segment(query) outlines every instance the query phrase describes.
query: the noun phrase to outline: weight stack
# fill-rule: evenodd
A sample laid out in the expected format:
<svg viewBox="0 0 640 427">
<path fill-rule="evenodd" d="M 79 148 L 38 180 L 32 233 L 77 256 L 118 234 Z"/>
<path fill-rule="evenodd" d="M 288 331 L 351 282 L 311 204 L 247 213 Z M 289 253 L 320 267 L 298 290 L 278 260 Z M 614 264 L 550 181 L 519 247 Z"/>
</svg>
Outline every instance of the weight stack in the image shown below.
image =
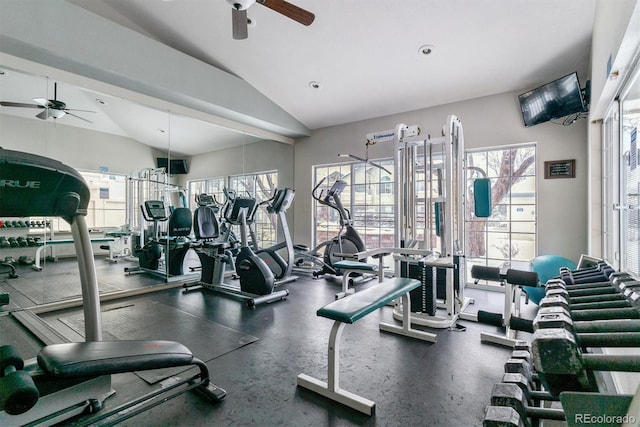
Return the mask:
<svg viewBox="0 0 640 427">
<path fill-rule="evenodd" d="M 437 296 L 438 269 L 426 265 L 422 262 L 410 263 L 406 262 L 402 262 L 402 276 L 418 280 L 421 282 L 421 286 L 410 292 L 411 306 L 411 312 L 418 313 L 423 313 L 434 316 L 436 312 Z"/>
<path fill-rule="evenodd" d="M 411 304 L 411 312 L 418 313 L 423 313 L 432 316 L 436 315 L 437 304 L 437 300 L 446 300 L 447 277 L 447 268 L 431 266 L 419 261 L 420 262 L 401 262 L 401 276 L 419 280 L 422 285 L 410 292 Z M 453 256 L 454 266 L 453 276 L 454 284 L 454 290 L 457 294 L 459 290 L 461 280 L 464 280 L 464 274 L 460 273 L 464 271 L 464 256 Z"/>
</svg>

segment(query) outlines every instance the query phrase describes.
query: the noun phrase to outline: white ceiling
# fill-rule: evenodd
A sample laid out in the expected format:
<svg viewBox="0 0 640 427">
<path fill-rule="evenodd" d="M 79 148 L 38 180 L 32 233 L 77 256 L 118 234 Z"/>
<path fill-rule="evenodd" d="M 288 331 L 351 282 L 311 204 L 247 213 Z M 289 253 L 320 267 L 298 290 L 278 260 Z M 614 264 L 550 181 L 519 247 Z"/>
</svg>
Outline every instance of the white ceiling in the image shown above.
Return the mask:
<svg viewBox="0 0 640 427">
<path fill-rule="evenodd" d="M 248 15 L 254 22 L 247 40 L 233 40 L 231 36 L 231 7 L 226 0 L 68 0 L 73 3 L 241 78 L 310 129 L 315 129 L 504 92 L 532 88 L 577 70 L 583 86 L 588 73 L 595 0 L 291 0 L 296 5 L 315 13 L 313 25 L 305 27 L 259 4 L 250 7 Z M 107 106 L 96 105 L 94 93 L 87 91 L 76 98 L 73 88 L 58 86 L 58 98 L 67 102 L 68 107 L 98 111 L 81 115 L 95 122 L 95 128 L 129 136 L 151 145 L 167 122 L 166 113 L 161 114 L 158 124 L 140 129 L 141 119 L 154 120 L 153 114 L 131 113 L 123 100 L 106 97 Z M 172 150 L 189 155 L 211 150 L 211 137 L 206 133 L 223 129 L 207 123 L 174 118 L 170 124 L 172 133 L 185 126 L 184 145 L 172 136 Z M 52 91 L 52 82 L 45 82 L 39 91 L 26 92 L 26 83 L 9 80 L 14 73 L 9 73 L 0 80 L 0 100 L 28 102 L 35 97 L 45 97 L 44 90 Z M 222 142 L 221 148 L 255 139 L 235 132 L 225 132 L 215 137 Z M 433 45 L 433 53 L 427 57 L 419 52 L 422 45 Z M 33 110 L 0 107 L 0 114 L 17 109 L 22 114 L 38 112 Z M 65 117 L 66 124 L 86 124 L 72 117 Z M 319 82 L 320 88 L 315 90 L 308 85 L 313 81 Z M 185 131 L 191 125 L 199 128 Z"/>
<path fill-rule="evenodd" d="M 54 95 L 71 110 L 85 110 L 90 111 L 70 111 L 74 114 L 92 122 L 88 123 L 73 116 L 65 116 L 54 121 L 56 125 L 68 125 L 130 138 L 163 151 L 170 148 L 174 155 L 185 156 L 232 147 L 258 141 L 259 138 L 227 129 L 208 122 L 177 114 L 142 106 L 123 99 L 61 82 L 55 82 L 45 77 L 32 75 L 0 65 L 0 101 L 7 101 L 34 104 L 33 98 L 54 99 Z M 41 109 L 0 107 L 0 114 L 38 120 L 35 116 L 42 111 Z"/>
</svg>

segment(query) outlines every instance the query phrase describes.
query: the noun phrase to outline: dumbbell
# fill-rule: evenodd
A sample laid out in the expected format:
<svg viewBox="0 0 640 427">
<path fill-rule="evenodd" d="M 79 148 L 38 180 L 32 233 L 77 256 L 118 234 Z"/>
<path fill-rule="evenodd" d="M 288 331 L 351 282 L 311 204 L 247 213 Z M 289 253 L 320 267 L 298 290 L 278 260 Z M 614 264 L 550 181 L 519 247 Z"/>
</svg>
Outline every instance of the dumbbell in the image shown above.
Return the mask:
<svg viewBox="0 0 640 427">
<path fill-rule="evenodd" d="M 640 308 L 638 305 L 638 294 L 634 292 L 633 294 L 629 295 L 629 299 L 619 302 L 614 301 L 576 305 L 572 305 L 564 298 L 558 295 L 551 297 L 546 297 L 541 300 L 538 313 L 549 311 L 554 312 L 556 307 L 560 307 L 569 313 L 572 318 L 576 321 L 601 320 L 614 319 L 626 319 L 624 318 L 636 319 L 640 318 Z"/>
<path fill-rule="evenodd" d="M 615 269 L 609 266 L 606 266 L 598 271 L 583 274 L 566 272 L 560 271 L 560 278 L 570 285 L 587 283 L 592 282 L 603 281 L 608 280 L 611 274 L 615 273 Z"/>
<path fill-rule="evenodd" d="M 530 405 L 536 405 L 544 401 L 559 401 L 559 396 L 554 396 L 545 391 L 542 391 L 537 388 L 535 383 L 531 383 L 523 374 L 517 373 L 504 373 L 502 379 L 502 383 L 516 384 L 521 389 Z"/>
<path fill-rule="evenodd" d="M 504 370 L 505 374 L 519 374 L 526 378 L 527 382 L 529 383 L 532 390 L 540 390 L 541 386 L 540 378 L 536 372 L 532 362 L 528 361 L 524 359 L 520 359 L 511 357 L 505 362 L 504 366 Z"/>
<path fill-rule="evenodd" d="M 611 287 L 618 291 L 631 287 L 638 287 L 640 283 L 626 273 L 615 273 L 610 276 L 608 280 L 591 282 L 579 284 L 568 284 L 561 279 L 550 279 L 545 285 L 545 290 L 547 291 L 559 289 L 563 289 L 570 293 L 575 292 L 576 296 L 603 293 Z"/>
<path fill-rule="evenodd" d="M 583 289 L 572 291 L 567 291 L 563 284 L 558 282 L 552 283 L 546 295 L 539 303 L 540 308 L 559 306 L 564 308 L 572 313 L 589 312 L 592 314 L 599 310 L 620 309 L 628 309 L 624 315 L 626 317 L 637 318 L 637 312 L 634 316 L 632 312 L 637 310 L 640 303 L 640 288 L 635 281 L 620 281 L 613 284 L 598 288 L 599 294 L 587 295 L 589 292 Z M 606 314 L 599 317 L 601 319 L 607 319 Z"/>
<path fill-rule="evenodd" d="M 572 333 L 578 343 L 582 347 L 635 347 L 640 346 L 640 320 L 628 319 L 613 319 L 584 322 L 574 322 L 569 313 L 562 308 L 558 307 L 554 312 L 547 310 L 538 314 L 534 320 L 534 331 L 541 329 L 565 329 Z"/>
<path fill-rule="evenodd" d="M 633 296 L 636 290 L 640 289 L 640 285 L 630 282 L 624 282 L 622 287 L 615 287 L 611 284 L 599 287 L 587 289 L 571 289 L 563 288 L 561 284 L 556 283 L 546 290 L 546 294 L 544 298 L 552 298 L 544 302 L 546 303 L 556 296 L 561 296 L 567 303 L 567 308 L 576 309 L 602 308 L 625 307 L 631 306 L 635 301 Z"/>
<path fill-rule="evenodd" d="M 24 362 L 14 347 L 7 345 L 0 347 L 0 405 L 8 415 L 16 415 L 24 413 L 33 407 L 37 402 L 39 397 L 39 393 L 32 378 L 28 372 L 22 370 L 24 366 Z"/>
<path fill-rule="evenodd" d="M 20 256 L 18 259 L 19 264 L 26 265 L 33 265 L 34 263 L 34 259 L 28 256 L 22 255 L 24 256 Z"/>
<path fill-rule="evenodd" d="M 558 395 L 563 391 L 598 391 L 593 375 L 593 371 L 611 371 L 640 372 L 640 358 L 633 355 L 618 355 L 584 354 L 572 332 L 562 328 L 544 328 L 535 330 L 532 345 L 532 356 L 535 369 L 544 387 L 553 395 Z"/>
<path fill-rule="evenodd" d="M 595 266 L 575 269 L 571 269 L 565 266 L 559 268 L 560 273 L 566 273 L 580 275 L 590 274 L 601 271 L 604 268 L 611 267 L 606 261 L 599 261 Z"/>
<path fill-rule="evenodd" d="M 516 384 L 508 383 L 498 383 L 493 386 L 490 404 L 489 408 L 497 407 L 510 408 L 514 410 L 517 415 L 515 418 L 513 411 L 499 411 L 487 409 L 483 422 L 483 426 L 491 427 L 496 426 L 512 426 L 531 425 L 526 420 L 529 418 L 536 420 L 544 419 L 551 420 L 566 421 L 563 409 L 545 408 L 530 406 L 524 392 Z"/>
<path fill-rule="evenodd" d="M 7 236 L 0 236 L 0 248 L 5 248 L 10 247 L 10 244 L 6 237 Z"/>
<path fill-rule="evenodd" d="M 9 237 L 8 240 L 11 247 L 18 247 L 20 246 L 18 242 L 15 237 Z"/>
</svg>

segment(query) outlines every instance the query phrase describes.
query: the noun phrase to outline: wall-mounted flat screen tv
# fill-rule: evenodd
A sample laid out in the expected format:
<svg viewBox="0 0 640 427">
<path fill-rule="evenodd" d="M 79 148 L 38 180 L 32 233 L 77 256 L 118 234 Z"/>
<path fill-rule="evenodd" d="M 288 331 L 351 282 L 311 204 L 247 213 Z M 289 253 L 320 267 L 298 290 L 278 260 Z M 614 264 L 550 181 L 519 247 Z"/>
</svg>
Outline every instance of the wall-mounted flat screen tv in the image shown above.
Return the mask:
<svg viewBox="0 0 640 427">
<path fill-rule="evenodd" d="M 525 126 L 528 127 L 555 119 L 561 118 L 569 115 L 586 111 L 585 104 L 577 75 L 578 74 L 574 72 L 537 88 L 519 95 L 519 101 Z"/>
<path fill-rule="evenodd" d="M 157 168 L 165 168 L 166 171 L 172 175 L 177 174 L 188 174 L 188 165 L 186 159 L 171 159 L 169 163 L 169 158 L 157 158 Z"/>
</svg>

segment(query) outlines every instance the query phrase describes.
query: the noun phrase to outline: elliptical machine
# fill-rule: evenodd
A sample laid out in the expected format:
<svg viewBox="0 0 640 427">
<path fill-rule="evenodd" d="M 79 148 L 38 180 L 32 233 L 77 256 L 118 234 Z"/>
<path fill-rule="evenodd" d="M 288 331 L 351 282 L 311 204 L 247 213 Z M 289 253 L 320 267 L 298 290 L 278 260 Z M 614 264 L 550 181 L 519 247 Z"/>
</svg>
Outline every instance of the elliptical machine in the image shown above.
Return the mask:
<svg viewBox="0 0 640 427">
<path fill-rule="evenodd" d="M 284 188 L 275 191 L 272 197 L 260 203 L 257 207 L 264 206 L 268 213 L 277 215 L 279 225 L 284 240 L 272 246 L 263 248 L 259 248 L 255 230 L 255 214 L 258 209 L 253 210 L 253 216 L 247 220 L 252 242 L 256 255 L 264 261 L 274 274 L 276 286 L 297 280 L 297 276 L 292 275 L 292 272 L 295 260 L 295 253 L 293 244 L 286 217 L 286 212 L 292 204 L 295 197 L 295 190 L 288 188 Z"/>
<path fill-rule="evenodd" d="M 338 234 L 332 239 L 321 243 L 314 248 L 310 250 L 300 245 L 296 245 L 298 259 L 295 264 L 299 265 L 307 261 L 321 267 L 320 270 L 313 271 L 313 277 L 318 277 L 327 274 L 336 275 L 341 275 L 342 271 L 333 265 L 337 262 L 344 259 L 336 254 L 342 253 L 351 254 L 364 251 L 366 250 L 365 244 L 357 231 L 354 227 L 350 212 L 343 205 L 341 201 L 340 196 L 347 183 L 338 179 L 323 197 L 323 189 L 318 195 L 318 190 L 326 178 L 324 178 L 317 183 L 312 192 L 312 196 L 318 203 L 331 208 L 338 212 L 340 219 L 340 228 Z M 324 247 L 324 252 L 321 259 L 320 252 Z M 362 259 L 361 262 L 366 262 L 366 259 Z"/>
</svg>

